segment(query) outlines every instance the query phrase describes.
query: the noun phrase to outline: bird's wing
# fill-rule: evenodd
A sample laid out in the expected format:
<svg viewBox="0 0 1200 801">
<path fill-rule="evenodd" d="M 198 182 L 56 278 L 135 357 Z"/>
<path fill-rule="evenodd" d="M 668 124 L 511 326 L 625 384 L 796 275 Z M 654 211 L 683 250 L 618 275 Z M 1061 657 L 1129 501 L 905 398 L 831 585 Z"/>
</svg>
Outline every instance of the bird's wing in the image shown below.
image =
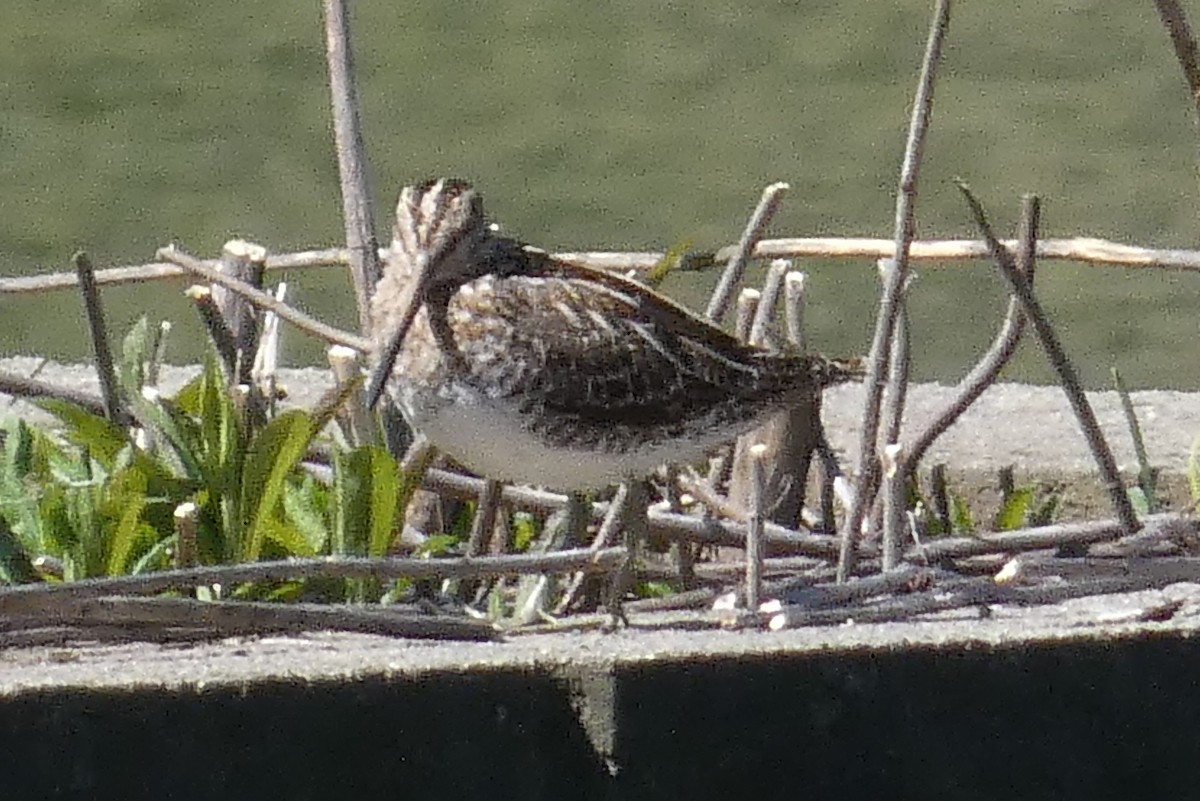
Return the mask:
<svg viewBox="0 0 1200 801">
<path fill-rule="evenodd" d="M 759 382 L 758 353 L 695 317 L 681 317 L 673 304 L 634 282 L 597 280 L 591 274 L 485 276 L 461 287 L 449 304 L 447 319 L 461 368 L 479 388 L 497 397 L 518 397 L 532 405 L 595 421 L 608 419 L 649 424 L 698 413 L 706 407 L 727 402 L 731 395 L 749 394 Z"/>
</svg>

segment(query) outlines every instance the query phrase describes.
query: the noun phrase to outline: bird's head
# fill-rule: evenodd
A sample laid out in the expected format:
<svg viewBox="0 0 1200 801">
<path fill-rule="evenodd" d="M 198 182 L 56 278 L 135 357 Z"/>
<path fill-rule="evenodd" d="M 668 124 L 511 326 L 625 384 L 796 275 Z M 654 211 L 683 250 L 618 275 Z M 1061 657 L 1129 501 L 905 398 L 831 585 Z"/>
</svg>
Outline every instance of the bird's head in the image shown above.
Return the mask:
<svg viewBox="0 0 1200 801">
<path fill-rule="evenodd" d="M 489 271 L 489 260 L 483 257 L 493 232 L 484 215 L 481 197 L 467 181 L 453 178 L 444 178 L 404 187 L 398 201 L 390 253 L 384 265 L 384 280 L 403 293 L 387 296 L 391 300 L 403 296 L 404 311 L 379 356 L 378 364 L 367 390 L 368 403 L 372 408 L 378 400 L 407 334 L 420 308 L 437 293 L 447 293 Z"/>
</svg>

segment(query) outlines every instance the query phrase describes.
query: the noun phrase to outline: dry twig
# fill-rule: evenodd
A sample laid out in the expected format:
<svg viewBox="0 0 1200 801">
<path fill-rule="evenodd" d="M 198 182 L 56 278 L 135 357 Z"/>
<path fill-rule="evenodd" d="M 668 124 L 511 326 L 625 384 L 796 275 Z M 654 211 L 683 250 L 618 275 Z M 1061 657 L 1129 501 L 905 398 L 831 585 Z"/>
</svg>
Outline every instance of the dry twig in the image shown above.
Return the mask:
<svg viewBox="0 0 1200 801">
<path fill-rule="evenodd" d="M 81 251 L 72 256 L 83 298 L 100 386 L 105 417 L 113 423 L 123 418 L 123 408 L 107 332 L 107 327 L 99 291 L 94 278 L 94 272 L 89 256 Z"/>
<path fill-rule="evenodd" d="M 358 111 L 359 106 L 356 89 L 347 5 L 345 0 L 323 0 L 327 61 L 330 83 L 333 123 L 338 161 L 346 241 L 359 316 L 360 329 L 365 335 L 371 331 L 370 298 L 381 276 L 378 241 L 374 227 L 373 207 L 367 178 L 367 160 Z"/>
<path fill-rule="evenodd" d="M 713 293 L 707 308 L 706 315 L 710 320 L 719 323 L 724 319 L 737 284 L 741 281 L 747 263 L 755 246 L 781 203 L 783 194 L 790 188 L 786 183 L 774 183 L 765 188 L 759 203 L 751 217 L 734 252 L 730 256 L 720 280 Z"/>
<path fill-rule="evenodd" d="M 914 210 L 918 179 L 932 107 L 934 83 L 949 22 L 950 0 L 938 0 L 931 27 L 912 114 L 897 198 L 893 269 L 888 272 L 872 345 L 862 422 L 860 448 L 856 468 L 860 488 L 845 525 L 838 565 L 839 580 L 847 580 L 853 568 L 855 549 L 862 522 L 872 501 L 871 494 L 865 491 L 876 468 L 876 453 L 882 395 L 889 366 L 893 336 L 901 308 L 903 290 L 908 272 L 908 253 L 914 230 Z"/>
<path fill-rule="evenodd" d="M 365 354 L 373 352 L 373 344 L 369 339 L 349 333 L 323 323 L 277 300 L 273 296 L 215 270 L 206 263 L 180 250 L 173 245 L 160 248 L 156 255 L 160 258 L 178 265 L 189 272 L 202 277 L 211 283 L 220 285 L 236 292 L 256 307 L 272 312 L 313 336 L 334 344 L 340 344 Z"/>
<path fill-rule="evenodd" d="M 250 582 L 312 578 L 374 578 L 382 581 L 400 578 L 480 578 L 489 576 L 571 572 L 576 571 L 607 572 L 622 564 L 626 557 L 625 548 L 609 548 L 597 552 L 588 548 L 544 554 L 446 559 L 354 558 L 335 557 L 201 567 L 114 578 L 89 580 L 57 584 L 30 584 L 0 589 L 0 616 L 52 614 L 55 609 L 87 599 L 121 595 L 148 595 L 173 590 L 187 590 L 199 585 L 231 585 Z"/>
<path fill-rule="evenodd" d="M 994 237 L 984 211 L 965 183 L 959 182 L 958 186 L 965 196 L 977 223 L 993 251 L 994 257 L 1010 286 L 1012 294 L 1020 301 L 1024 313 L 1031 323 L 1047 356 L 1058 376 L 1098 466 L 1103 483 L 1110 496 L 1116 513 L 1129 534 L 1137 531 L 1141 525 L 1125 490 L 1118 468 L 1085 394 L 1076 372 L 1034 292 L 1029 277 L 1019 271 L 1011 256 Z"/>
</svg>

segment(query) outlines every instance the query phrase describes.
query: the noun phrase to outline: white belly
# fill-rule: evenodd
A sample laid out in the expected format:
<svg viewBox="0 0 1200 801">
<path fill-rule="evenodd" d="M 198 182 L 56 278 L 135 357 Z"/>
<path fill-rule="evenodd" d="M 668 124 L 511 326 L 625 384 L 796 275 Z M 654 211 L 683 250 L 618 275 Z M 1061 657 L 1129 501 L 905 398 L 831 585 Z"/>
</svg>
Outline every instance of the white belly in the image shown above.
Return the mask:
<svg viewBox="0 0 1200 801">
<path fill-rule="evenodd" d="M 717 436 L 698 441 L 660 443 L 621 453 L 556 447 L 529 430 L 512 406 L 482 397 L 476 393 L 459 392 L 455 398 L 415 406 L 402 390 L 397 399 L 410 424 L 440 450 L 478 474 L 489 478 L 561 490 L 600 489 L 622 481 L 631 476 L 643 477 L 666 462 L 688 462 L 697 460 L 713 447 L 729 438 Z"/>
</svg>

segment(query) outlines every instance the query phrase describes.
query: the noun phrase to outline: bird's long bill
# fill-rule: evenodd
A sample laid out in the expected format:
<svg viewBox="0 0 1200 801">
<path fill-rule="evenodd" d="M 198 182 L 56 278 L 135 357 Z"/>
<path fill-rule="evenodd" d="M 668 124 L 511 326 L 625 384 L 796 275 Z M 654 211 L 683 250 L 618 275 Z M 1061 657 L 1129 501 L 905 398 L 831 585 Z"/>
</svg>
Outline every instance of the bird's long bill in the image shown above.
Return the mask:
<svg viewBox="0 0 1200 801">
<path fill-rule="evenodd" d="M 375 408 L 390 376 L 396 359 L 417 313 L 423 305 L 426 293 L 432 274 L 432 261 L 424 254 L 420 254 L 415 270 L 416 278 L 403 317 L 382 351 L 366 390 L 367 394 L 366 401 L 370 410 Z"/>
</svg>

